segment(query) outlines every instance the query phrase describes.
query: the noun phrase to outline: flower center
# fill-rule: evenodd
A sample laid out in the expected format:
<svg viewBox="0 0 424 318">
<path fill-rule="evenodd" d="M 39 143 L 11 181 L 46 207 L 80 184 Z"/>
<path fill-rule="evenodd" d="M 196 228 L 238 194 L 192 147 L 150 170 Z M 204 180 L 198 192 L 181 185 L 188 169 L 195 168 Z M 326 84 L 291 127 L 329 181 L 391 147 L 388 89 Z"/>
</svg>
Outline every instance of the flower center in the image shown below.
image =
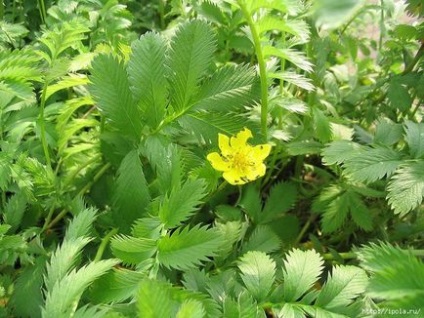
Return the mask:
<svg viewBox="0 0 424 318">
<path fill-rule="evenodd" d="M 252 162 L 247 154 L 242 152 L 236 152 L 233 157 L 232 160 L 232 164 L 233 168 L 238 169 L 236 170 L 242 171 L 249 167 L 253 165 L 253 162 Z"/>
</svg>

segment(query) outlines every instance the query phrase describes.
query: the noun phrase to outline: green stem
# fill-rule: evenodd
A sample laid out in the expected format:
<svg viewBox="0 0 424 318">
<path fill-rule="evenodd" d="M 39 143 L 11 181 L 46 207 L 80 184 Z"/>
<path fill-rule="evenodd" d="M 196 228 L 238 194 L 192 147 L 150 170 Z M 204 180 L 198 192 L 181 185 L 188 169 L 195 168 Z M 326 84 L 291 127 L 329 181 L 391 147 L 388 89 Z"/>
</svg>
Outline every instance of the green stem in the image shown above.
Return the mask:
<svg viewBox="0 0 424 318">
<path fill-rule="evenodd" d="M 101 156 L 102 155 L 96 155 L 91 159 L 85 162 L 72 173 L 72 174 L 64 184 L 62 189 L 66 189 L 72 182 L 75 177 L 85 168 L 91 164 L 97 161 Z"/>
<path fill-rule="evenodd" d="M 45 156 L 46 162 L 48 168 L 51 169 L 51 160 L 49 152 L 47 140 L 46 135 L 45 120 L 44 115 L 46 100 L 46 95 L 49 82 L 47 79 L 44 84 L 42 93 L 41 97 L 40 106 L 39 120 L 40 132 L 41 139 L 43 150 Z"/>
<path fill-rule="evenodd" d="M 38 4 L 39 8 L 40 16 L 42 23 L 45 24 L 46 22 L 47 12 L 46 14 L 46 9 L 45 5 L 44 0 L 38 0 Z"/>
<path fill-rule="evenodd" d="M 415 56 L 412 62 L 408 65 L 402 73 L 402 75 L 405 75 L 413 71 L 414 68 L 424 54 L 424 42 L 423 42 L 420 47 Z"/>
<path fill-rule="evenodd" d="M 311 215 L 301 230 L 294 243 L 294 246 L 297 246 L 301 241 L 306 232 L 309 228 L 312 223 L 313 222 L 314 222 L 317 217 L 317 215 L 315 214 L 311 214 Z"/>
<path fill-rule="evenodd" d="M 357 254 L 353 252 L 347 252 L 345 253 L 338 253 L 338 256 L 345 260 L 350 259 L 355 259 L 357 258 Z M 325 260 L 335 260 L 335 256 L 330 253 L 325 253 L 327 254 L 322 254 L 322 256 L 324 259 Z"/>
<path fill-rule="evenodd" d="M 265 60 L 263 56 L 261 43 L 259 34 L 251 15 L 247 9 L 243 0 L 237 0 L 251 32 L 253 40 L 255 52 L 259 68 L 261 89 L 261 129 L 265 142 L 267 139 L 267 126 L 268 104 L 268 84 L 267 77 L 266 64 Z"/>
<path fill-rule="evenodd" d="M 4 10 L 5 6 L 3 0 L 0 0 L 0 20 L 3 20 L 4 14 L 5 8 Z"/>
<path fill-rule="evenodd" d="M 160 0 L 159 3 L 159 12 L 160 26 L 161 30 L 163 30 L 165 29 L 165 25 L 164 10 L 165 6 L 164 1 L 166 0 Z"/>
<path fill-rule="evenodd" d="M 93 180 L 88 183 L 79 191 L 75 197 L 77 197 L 81 196 L 92 187 L 92 185 L 96 183 L 107 170 L 111 167 L 111 163 L 107 163 L 101 168 L 93 178 Z M 67 209 L 64 209 L 50 222 L 54 209 L 52 209 L 49 214 L 48 218 L 47 218 L 44 226 L 43 227 L 42 232 L 53 227 L 56 224 L 68 213 Z"/>
<path fill-rule="evenodd" d="M 109 242 L 112 237 L 113 236 L 118 233 L 118 229 L 116 228 L 114 228 L 103 238 L 97 252 L 95 257 L 94 260 L 96 262 L 101 260 L 104 252 Z"/>
</svg>

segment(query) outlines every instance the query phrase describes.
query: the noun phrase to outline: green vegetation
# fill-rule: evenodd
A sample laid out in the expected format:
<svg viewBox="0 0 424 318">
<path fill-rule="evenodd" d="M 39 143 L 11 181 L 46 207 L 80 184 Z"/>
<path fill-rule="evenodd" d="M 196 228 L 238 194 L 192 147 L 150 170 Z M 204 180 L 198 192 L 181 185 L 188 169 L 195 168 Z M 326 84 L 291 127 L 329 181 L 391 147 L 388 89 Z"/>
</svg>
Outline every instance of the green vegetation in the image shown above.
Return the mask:
<svg viewBox="0 0 424 318">
<path fill-rule="evenodd" d="M 56 0 L 0 0 L 0 317 L 63 318 L 123 317 L 160 318 L 243 317 L 418 317 L 424 314 L 424 111 L 424 6 L 421 0 L 394 1 L 272 0 Z"/>
</svg>

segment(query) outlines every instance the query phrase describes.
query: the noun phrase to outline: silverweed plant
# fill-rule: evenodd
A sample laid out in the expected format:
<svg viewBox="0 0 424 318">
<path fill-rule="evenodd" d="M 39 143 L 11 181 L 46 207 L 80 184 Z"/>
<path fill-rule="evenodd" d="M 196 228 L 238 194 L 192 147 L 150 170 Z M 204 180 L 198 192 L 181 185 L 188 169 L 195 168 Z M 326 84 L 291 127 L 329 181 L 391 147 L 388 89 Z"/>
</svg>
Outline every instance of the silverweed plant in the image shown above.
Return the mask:
<svg viewBox="0 0 424 318">
<path fill-rule="evenodd" d="M 422 1 L 378 1 L 206 0 L 139 1 L 129 0 L 71 0 L 3 1 L 0 5 L 0 317 L 83 318 L 210 318 L 419 317 L 424 314 L 424 137 L 424 25 Z M 378 31 L 372 37 L 367 33 L 372 27 Z"/>
</svg>

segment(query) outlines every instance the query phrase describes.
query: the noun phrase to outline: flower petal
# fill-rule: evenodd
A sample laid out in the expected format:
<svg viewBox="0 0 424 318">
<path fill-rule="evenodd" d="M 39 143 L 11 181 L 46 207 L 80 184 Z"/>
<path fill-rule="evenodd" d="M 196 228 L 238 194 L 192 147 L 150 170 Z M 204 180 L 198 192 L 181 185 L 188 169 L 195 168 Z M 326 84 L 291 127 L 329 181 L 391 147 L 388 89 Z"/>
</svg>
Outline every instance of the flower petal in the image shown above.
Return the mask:
<svg viewBox="0 0 424 318">
<path fill-rule="evenodd" d="M 232 153 L 232 151 L 230 145 L 230 139 L 228 136 L 219 133 L 218 136 L 218 144 L 221 151 L 224 156 L 227 156 Z"/>
<path fill-rule="evenodd" d="M 252 166 L 247 172 L 246 178 L 250 181 L 256 180 L 257 179 L 265 175 L 266 169 L 266 165 L 262 163 L 260 163 L 260 164 Z"/>
<path fill-rule="evenodd" d="M 247 140 L 253 137 L 251 132 L 249 129 L 245 128 L 234 137 L 231 137 L 231 147 L 236 148 L 236 149 L 243 148 L 247 146 Z"/>
<path fill-rule="evenodd" d="M 233 170 L 227 171 L 223 173 L 223 178 L 227 181 L 232 185 L 241 185 L 246 183 L 244 175 L 240 174 L 240 172 L 234 169 Z"/>
<path fill-rule="evenodd" d="M 267 144 L 262 144 L 252 147 L 252 153 L 251 153 L 254 159 L 258 161 L 263 161 L 270 153 L 271 149 L 271 145 Z"/>
<path fill-rule="evenodd" d="M 211 164 L 214 169 L 218 171 L 228 171 L 230 168 L 230 164 L 223 159 L 219 153 L 215 152 L 208 154 L 207 157 L 208 160 Z"/>
</svg>

